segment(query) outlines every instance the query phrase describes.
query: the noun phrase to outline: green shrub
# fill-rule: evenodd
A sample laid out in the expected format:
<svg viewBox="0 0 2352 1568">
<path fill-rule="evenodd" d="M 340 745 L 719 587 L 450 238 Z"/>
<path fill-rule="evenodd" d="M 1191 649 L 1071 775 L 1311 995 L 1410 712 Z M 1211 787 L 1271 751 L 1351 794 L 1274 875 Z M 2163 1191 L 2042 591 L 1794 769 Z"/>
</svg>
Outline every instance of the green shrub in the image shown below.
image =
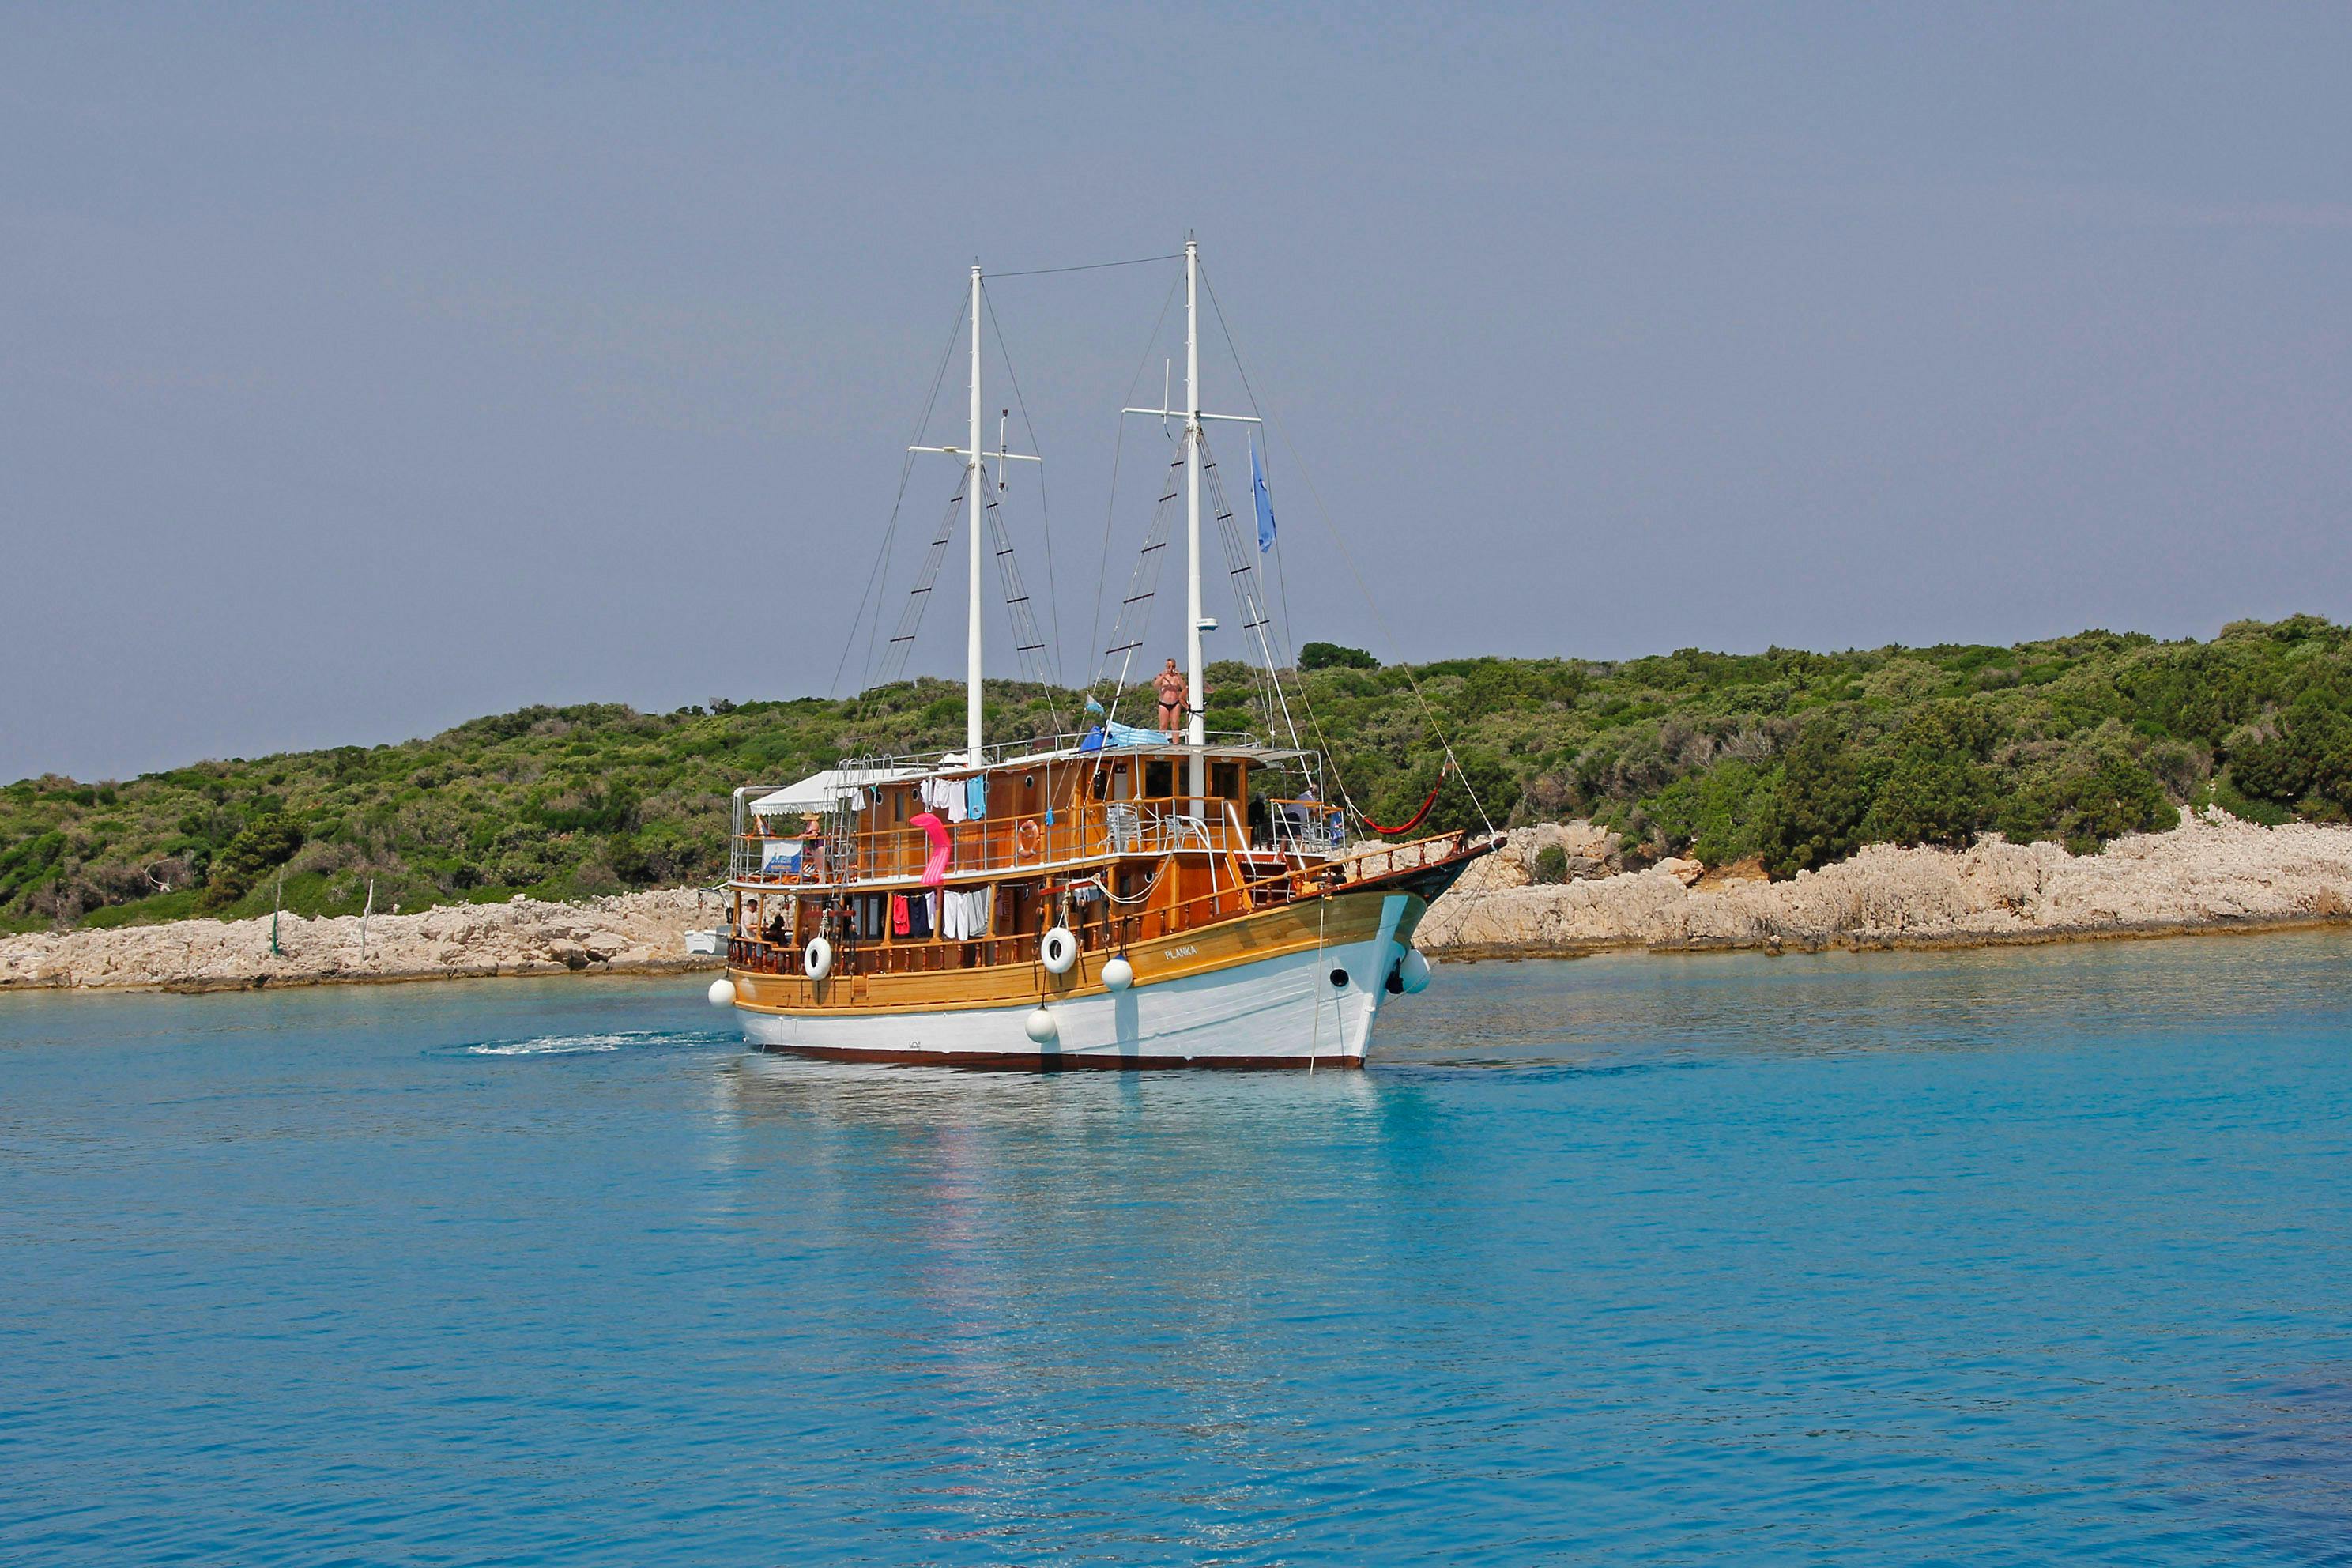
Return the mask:
<svg viewBox="0 0 2352 1568">
<path fill-rule="evenodd" d="M 225 909 L 243 898 L 265 873 L 291 858 L 306 840 L 302 829 L 282 813 L 269 812 L 259 816 L 232 838 L 211 864 L 198 908 L 207 913 Z"/>
<path fill-rule="evenodd" d="M 2109 745 L 2070 759 L 2035 777 L 2003 801 L 1992 822 L 2014 843 L 2055 838 L 2075 854 L 2089 854 L 2109 840 L 2128 833 L 2161 830 L 2178 824 L 2178 808 L 2152 772 L 2119 746 Z"/>
<path fill-rule="evenodd" d="M 1993 802 L 1995 782 L 1979 760 L 1992 734 L 1986 717 L 1968 703 L 1937 701 L 1915 711 L 1900 729 L 1898 750 L 1878 784 L 1860 831 L 1864 841 L 1963 847 L 1979 829 Z"/>
<path fill-rule="evenodd" d="M 2340 705 L 2323 690 L 2310 688 L 2296 698 L 2273 728 L 2233 737 L 2229 766 L 2236 786 L 2250 796 L 2289 805 L 2315 794 L 2341 810 L 2352 807 L 2352 722 L 2347 720 Z"/>
<path fill-rule="evenodd" d="M 1861 842 L 1861 827 L 1874 795 L 1867 776 L 1833 721 L 1817 721 L 1807 725 L 1783 759 L 1780 777 L 1759 813 L 1759 837 L 1768 871 L 1776 879 L 1849 855 Z"/>
<path fill-rule="evenodd" d="M 1323 641 L 1308 641 L 1298 650 L 1297 666 L 1302 672 L 1338 668 L 1376 669 L 1381 668 L 1380 661 L 1367 651 Z"/>
<path fill-rule="evenodd" d="M 1702 773 L 1686 775 L 1649 801 L 1647 808 L 1654 826 L 1664 833 L 1671 847 L 1685 848 L 1708 866 L 1727 865 L 1763 852 L 1764 818 L 1776 792 L 1773 775 L 1744 759 L 1728 758 Z"/>
</svg>

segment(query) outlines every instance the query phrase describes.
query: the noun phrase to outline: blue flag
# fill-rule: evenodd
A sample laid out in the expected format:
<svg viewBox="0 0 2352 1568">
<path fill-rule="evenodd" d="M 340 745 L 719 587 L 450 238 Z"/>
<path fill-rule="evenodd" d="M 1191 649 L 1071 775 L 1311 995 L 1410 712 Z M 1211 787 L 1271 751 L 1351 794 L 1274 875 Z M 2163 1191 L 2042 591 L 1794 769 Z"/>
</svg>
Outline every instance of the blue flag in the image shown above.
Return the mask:
<svg viewBox="0 0 2352 1568">
<path fill-rule="evenodd" d="M 1262 553 L 1271 550 L 1276 539 L 1276 521 L 1260 458 L 1253 437 L 1251 447 L 1255 515 L 1258 541 Z"/>
</svg>

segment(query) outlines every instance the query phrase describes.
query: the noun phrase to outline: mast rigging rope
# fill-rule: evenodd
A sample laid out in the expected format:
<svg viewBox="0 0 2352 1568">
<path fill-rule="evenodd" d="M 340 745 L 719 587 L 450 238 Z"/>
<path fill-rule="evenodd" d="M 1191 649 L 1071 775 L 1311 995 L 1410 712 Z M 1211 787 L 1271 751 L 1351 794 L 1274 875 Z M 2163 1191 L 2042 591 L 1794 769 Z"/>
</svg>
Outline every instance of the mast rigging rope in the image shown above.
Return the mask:
<svg viewBox="0 0 2352 1568">
<path fill-rule="evenodd" d="M 1299 473 L 1342 560 L 1346 563 L 1381 633 L 1391 647 L 1401 646 L 1388 625 L 1335 524 L 1295 443 L 1289 442 L 1286 431 L 1260 407 L 1239 357 L 1228 322 L 1223 316 L 1205 268 L 1201 268 L 1201 283 L 1209 299 L 1253 408 L 1265 418 L 1269 432 L 1281 435 L 1299 465 Z M 1449 767 L 1457 773 L 1461 773 L 1458 758 L 1419 685 L 1409 661 L 1398 664 L 1433 735 L 1438 739 Z M 1490 837 L 1496 831 L 1480 799 L 1465 774 L 1463 784 Z M 1426 805 L 1414 823 L 1426 815 Z"/>
<path fill-rule="evenodd" d="M 873 595 L 890 551 L 915 457 L 910 449 L 902 457 L 902 470 L 889 519 L 853 623 L 845 637 L 843 652 L 828 690 L 829 700 L 836 689 L 850 650 L 856 647 L 857 624 L 863 619 L 867 597 Z M 930 392 L 909 444 L 919 441 L 935 408 L 938 395 L 961 330 L 966 306 L 961 301 Z M 875 618 L 869 632 L 863 676 L 870 677 L 874 668 L 873 640 L 878 633 L 880 603 L 876 599 Z M 861 689 L 859 715 L 862 711 L 865 690 Z"/>
</svg>

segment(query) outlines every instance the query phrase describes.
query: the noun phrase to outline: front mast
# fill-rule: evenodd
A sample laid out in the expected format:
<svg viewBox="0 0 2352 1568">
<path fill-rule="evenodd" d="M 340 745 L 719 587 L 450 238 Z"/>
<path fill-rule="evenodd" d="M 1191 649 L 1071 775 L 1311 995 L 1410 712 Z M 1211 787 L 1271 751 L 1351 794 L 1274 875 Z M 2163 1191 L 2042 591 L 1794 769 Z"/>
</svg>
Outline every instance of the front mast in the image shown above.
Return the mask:
<svg viewBox="0 0 2352 1568">
<path fill-rule="evenodd" d="M 966 491 L 969 531 L 967 627 L 967 752 L 971 764 L 979 765 L 982 743 L 982 552 L 981 536 L 987 458 L 1043 462 L 1039 455 L 985 450 L 982 447 L 981 361 L 982 270 L 976 263 L 971 268 L 970 300 L 971 333 L 967 444 L 963 447 L 914 445 L 908 451 L 958 456 L 966 458 Z"/>
<path fill-rule="evenodd" d="M 982 462 L 981 362 L 982 316 L 982 269 L 976 262 L 971 268 L 971 342 L 967 486 L 969 543 L 967 656 L 967 752 L 975 767 L 982 761 L 982 492 L 985 473 Z"/>
</svg>

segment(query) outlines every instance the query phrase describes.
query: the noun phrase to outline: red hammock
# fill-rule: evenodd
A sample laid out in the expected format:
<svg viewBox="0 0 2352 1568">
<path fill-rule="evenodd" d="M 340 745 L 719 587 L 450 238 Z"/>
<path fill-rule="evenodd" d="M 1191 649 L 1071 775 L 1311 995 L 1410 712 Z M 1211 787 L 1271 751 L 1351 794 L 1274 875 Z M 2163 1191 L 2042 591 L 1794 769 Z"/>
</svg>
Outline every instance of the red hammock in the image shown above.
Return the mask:
<svg viewBox="0 0 2352 1568">
<path fill-rule="evenodd" d="M 1366 826 L 1382 836 L 1399 836 L 1412 831 L 1422 824 L 1431 812 L 1443 788 L 1446 775 L 1452 772 L 1451 760 L 1442 767 L 1438 784 L 1433 787 L 1413 816 L 1403 825 L 1393 826 L 1384 826 L 1373 821 L 1368 816 L 1362 818 Z"/>
</svg>

